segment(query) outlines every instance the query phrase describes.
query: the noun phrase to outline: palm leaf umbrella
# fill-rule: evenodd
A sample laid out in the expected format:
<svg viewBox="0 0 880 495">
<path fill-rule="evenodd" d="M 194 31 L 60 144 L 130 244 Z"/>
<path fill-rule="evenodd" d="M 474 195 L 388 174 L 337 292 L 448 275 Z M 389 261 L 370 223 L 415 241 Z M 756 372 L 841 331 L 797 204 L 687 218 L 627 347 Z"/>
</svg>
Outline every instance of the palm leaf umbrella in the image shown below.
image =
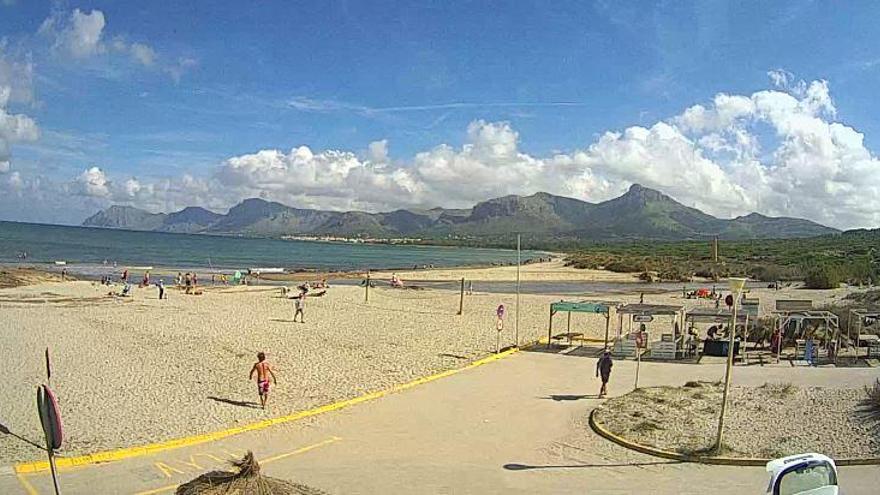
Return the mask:
<svg viewBox="0 0 880 495">
<path fill-rule="evenodd" d="M 193 480 L 178 487 L 175 495 L 327 495 L 322 491 L 308 486 L 279 479 L 263 476 L 260 472 L 260 467 L 252 452 L 248 451 L 241 460 L 231 462 L 237 471 L 214 471 L 204 474 Z"/>
</svg>

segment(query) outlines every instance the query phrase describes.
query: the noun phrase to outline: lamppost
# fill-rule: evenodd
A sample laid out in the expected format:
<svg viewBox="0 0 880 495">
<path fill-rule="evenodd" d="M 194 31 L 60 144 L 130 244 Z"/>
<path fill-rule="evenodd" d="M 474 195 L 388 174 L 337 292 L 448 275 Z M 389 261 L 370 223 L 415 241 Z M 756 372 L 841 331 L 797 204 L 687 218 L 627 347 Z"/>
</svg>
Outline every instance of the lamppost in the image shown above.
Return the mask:
<svg viewBox="0 0 880 495">
<path fill-rule="evenodd" d="M 732 322 L 729 334 L 728 358 L 727 360 L 723 398 L 720 415 L 715 446 L 716 454 L 720 453 L 722 446 L 724 423 L 727 406 L 734 354 L 734 348 L 737 319 L 737 304 L 747 279 L 743 278 L 729 278 L 729 286 L 733 294 L 732 317 Z"/>
</svg>

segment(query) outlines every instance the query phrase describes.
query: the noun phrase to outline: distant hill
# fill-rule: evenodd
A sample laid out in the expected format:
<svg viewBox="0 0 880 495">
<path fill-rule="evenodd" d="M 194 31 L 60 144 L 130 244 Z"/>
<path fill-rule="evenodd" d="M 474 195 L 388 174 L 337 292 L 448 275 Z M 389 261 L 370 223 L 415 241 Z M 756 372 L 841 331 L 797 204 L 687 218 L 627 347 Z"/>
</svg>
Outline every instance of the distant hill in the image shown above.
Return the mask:
<svg viewBox="0 0 880 495">
<path fill-rule="evenodd" d="M 755 213 L 732 219 L 720 219 L 681 204 L 663 193 L 635 184 L 622 196 L 600 203 L 591 203 L 541 192 L 528 196 L 506 196 L 481 202 L 470 209 L 397 210 L 381 213 L 327 211 L 295 208 L 255 198 L 247 199 L 232 208 L 224 215 L 193 206 L 168 214 L 155 214 L 128 206 L 112 206 L 85 220 L 84 226 L 170 232 L 243 234 L 255 236 L 310 235 L 331 235 L 355 237 L 397 237 L 495 239 L 509 238 L 513 233 L 522 233 L 533 239 L 565 239 L 583 241 L 642 239 L 680 240 L 717 236 L 723 239 L 782 238 L 810 237 L 840 232 L 808 220 L 783 217 L 768 217 Z"/>
</svg>

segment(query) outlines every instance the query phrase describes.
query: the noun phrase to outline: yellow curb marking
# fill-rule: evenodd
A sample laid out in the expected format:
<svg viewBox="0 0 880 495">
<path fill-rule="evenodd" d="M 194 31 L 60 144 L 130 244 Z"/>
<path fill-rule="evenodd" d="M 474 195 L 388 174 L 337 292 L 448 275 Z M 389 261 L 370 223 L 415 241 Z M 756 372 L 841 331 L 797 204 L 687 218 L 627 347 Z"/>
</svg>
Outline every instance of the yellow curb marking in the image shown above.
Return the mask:
<svg viewBox="0 0 880 495">
<path fill-rule="evenodd" d="M 258 462 L 262 465 L 296 455 L 305 453 L 320 447 L 334 443 L 342 439 L 334 436 L 326 440 L 310 445 L 301 448 L 293 451 L 266 458 Z M 174 490 L 180 485 L 178 484 L 164 486 L 151 490 L 139 492 L 133 495 L 153 495 Z M 37 495 L 35 492 L 29 495 Z"/>
<path fill-rule="evenodd" d="M 498 354 L 494 354 L 473 362 L 461 368 L 452 369 L 379 391 L 319 407 L 220 431 L 186 437 L 145 445 L 100 452 L 74 457 L 56 457 L 57 468 L 69 468 L 117 461 L 195 445 L 218 440 L 242 433 L 263 429 L 276 425 L 295 421 L 305 418 L 322 414 L 377 399 L 396 392 L 402 391 L 499 360 L 517 352 L 519 348 L 512 348 Z M 13 467 L 18 474 L 35 473 L 49 470 L 48 461 L 37 461 L 17 464 Z"/>
<path fill-rule="evenodd" d="M 18 474 L 16 477 L 21 485 L 27 493 L 29 495 L 39 495 L 39 493 L 31 483 L 27 480 L 25 476 Z"/>
</svg>

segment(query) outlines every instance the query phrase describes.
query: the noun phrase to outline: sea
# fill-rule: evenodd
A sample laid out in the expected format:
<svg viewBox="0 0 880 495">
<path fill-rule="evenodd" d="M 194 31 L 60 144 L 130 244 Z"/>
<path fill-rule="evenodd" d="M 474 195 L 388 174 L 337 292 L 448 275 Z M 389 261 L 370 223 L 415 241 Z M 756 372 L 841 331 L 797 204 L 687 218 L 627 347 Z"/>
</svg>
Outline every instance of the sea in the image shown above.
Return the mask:
<svg viewBox="0 0 880 495">
<path fill-rule="evenodd" d="M 157 268 L 238 270 L 259 267 L 278 267 L 290 270 L 335 270 L 402 269 L 427 266 L 441 267 L 504 264 L 516 263 L 517 254 L 514 250 L 416 245 L 400 245 L 287 240 L 230 236 L 149 232 L 10 222 L 0 221 L 0 263 L 48 264 L 54 266 L 56 261 L 63 261 L 76 272 L 98 274 L 107 266 L 152 266 Z M 523 261 L 548 255 L 538 251 L 522 251 Z M 26 258 L 19 257 L 26 252 Z"/>
</svg>

